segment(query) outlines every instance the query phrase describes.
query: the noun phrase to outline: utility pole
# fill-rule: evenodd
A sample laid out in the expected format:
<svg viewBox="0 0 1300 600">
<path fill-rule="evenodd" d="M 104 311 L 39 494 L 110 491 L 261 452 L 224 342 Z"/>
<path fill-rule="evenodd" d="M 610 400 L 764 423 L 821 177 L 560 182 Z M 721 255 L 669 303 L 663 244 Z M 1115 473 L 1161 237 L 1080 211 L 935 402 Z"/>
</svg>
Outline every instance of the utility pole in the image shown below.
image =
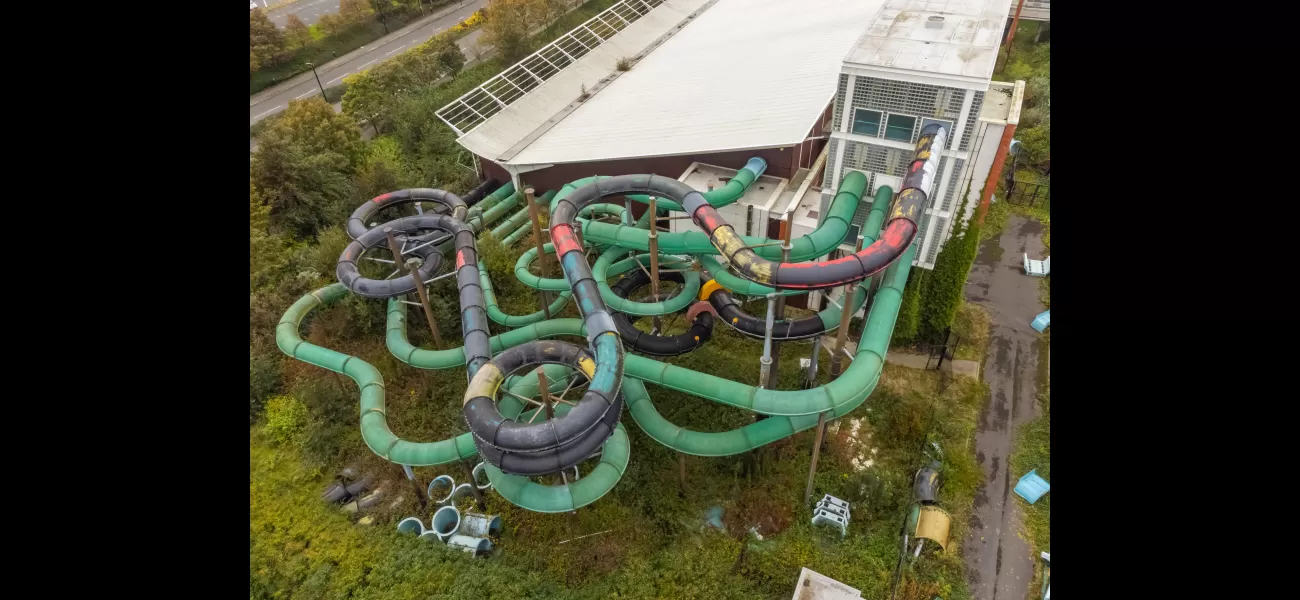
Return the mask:
<svg viewBox="0 0 1300 600">
<path fill-rule="evenodd" d="M 311 62 L 304 63 L 312 70 L 323 98 L 328 102 L 328 100 L 326 97 L 325 91 L 315 68 L 315 65 Z"/>
<path fill-rule="evenodd" d="M 1009 61 L 1012 49 L 1012 41 L 1017 31 L 1018 23 L 1023 5 L 1025 0 L 1018 0 L 1017 8 L 1004 43 L 1006 47 L 1006 58 L 1004 62 L 1004 66 Z"/>
<path fill-rule="evenodd" d="M 785 220 L 780 222 L 780 237 L 782 241 L 782 263 L 789 263 L 791 247 L 791 220 L 793 216 L 792 212 L 787 214 Z M 774 344 L 771 353 L 772 366 L 764 383 L 764 387 L 768 389 L 776 389 L 779 376 L 780 352 L 780 344 Z M 785 294 L 778 294 L 775 303 L 775 320 L 784 320 L 786 299 Z"/>
<path fill-rule="evenodd" d="M 805 491 L 804 504 L 807 505 L 810 501 L 818 460 L 826 425 L 826 412 L 819 413 L 809 472 Z"/>
<path fill-rule="evenodd" d="M 649 210 L 651 217 L 649 235 L 649 249 L 651 265 L 650 274 L 650 281 L 653 298 L 656 303 L 660 301 L 659 292 L 659 269 L 657 236 L 658 218 L 656 204 L 656 197 L 652 196 L 649 199 Z M 664 335 L 662 328 L 662 317 L 656 313 L 652 319 L 654 331 L 659 335 Z"/>
<path fill-rule="evenodd" d="M 420 260 L 413 257 L 403 264 L 410 273 L 431 331 L 436 349 L 440 348 L 442 344 L 439 331 L 437 325 L 424 284 L 419 275 Z M 384 232 L 387 237 L 387 241 L 394 257 L 395 266 L 399 267 L 403 266 L 400 248 L 397 244 L 391 227 L 385 227 Z"/>
<path fill-rule="evenodd" d="M 524 190 L 531 221 L 531 226 L 535 241 L 535 246 L 537 253 L 537 261 L 541 278 L 545 279 L 549 273 L 541 230 L 540 217 L 540 210 L 536 201 L 534 188 L 530 187 Z M 550 319 L 549 307 L 546 294 L 544 290 L 539 289 L 539 304 L 546 319 Z"/>
</svg>

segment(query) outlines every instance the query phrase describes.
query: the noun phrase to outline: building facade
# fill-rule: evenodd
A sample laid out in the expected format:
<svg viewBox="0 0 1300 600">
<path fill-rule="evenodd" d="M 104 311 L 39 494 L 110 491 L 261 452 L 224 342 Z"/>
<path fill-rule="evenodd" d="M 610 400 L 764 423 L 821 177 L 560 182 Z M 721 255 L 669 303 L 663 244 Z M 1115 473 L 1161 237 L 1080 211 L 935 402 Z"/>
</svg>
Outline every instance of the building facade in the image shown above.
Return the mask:
<svg viewBox="0 0 1300 600">
<path fill-rule="evenodd" d="M 914 265 L 931 269 L 942 245 L 948 238 L 955 223 L 969 219 L 978 203 L 1013 106 L 1017 119 L 1019 102 L 1016 85 L 996 83 L 990 79 L 1011 0 L 928 2 L 921 0 L 889 0 L 843 62 L 833 107 L 828 164 L 822 184 L 822 215 L 834 196 L 839 181 L 852 169 L 867 175 L 871 197 L 881 185 L 898 192 L 922 128 L 931 123 L 943 124 L 948 134 L 928 206 L 919 227 Z M 871 209 L 870 202 L 861 204 L 852 224 L 860 226 Z M 842 248 L 850 250 L 855 231 Z"/>
</svg>

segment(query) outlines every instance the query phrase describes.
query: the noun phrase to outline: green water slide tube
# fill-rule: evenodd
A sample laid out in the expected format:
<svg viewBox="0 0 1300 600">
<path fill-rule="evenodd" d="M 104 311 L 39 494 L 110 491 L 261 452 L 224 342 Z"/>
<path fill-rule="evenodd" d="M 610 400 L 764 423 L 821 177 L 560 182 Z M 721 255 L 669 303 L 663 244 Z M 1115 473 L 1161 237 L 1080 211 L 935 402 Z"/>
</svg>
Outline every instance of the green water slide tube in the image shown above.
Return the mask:
<svg viewBox="0 0 1300 600">
<path fill-rule="evenodd" d="M 625 378 L 623 390 L 626 405 L 634 421 L 656 442 L 680 452 L 694 456 L 713 457 L 729 456 L 747 452 L 815 426 L 818 420 L 818 415 L 770 417 L 739 428 L 723 432 L 699 432 L 687 430 L 668 421 L 656 409 L 644 384 L 635 378 Z"/>
<path fill-rule="evenodd" d="M 276 340 L 278 348 L 293 358 L 349 377 L 360 387 L 360 423 L 363 440 L 370 449 L 378 455 L 394 463 L 413 466 L 432 466 L 469 458 L 478 454 L 471 435 L 467 433 L 453 438 L 436 442 L 411 442 L 400 438 L 391 431 L 386 421 L 385 390 L 383 379 L 378 369 L 359 358 L 311 344 L 302 339 L 299 333 L 301 321 L 315 308 L 333 303 L 349 292 L 342 283 L 335 283 L 307 294 L 292 305 L 277 325 Z"/>
<path fill-rule="evenodd" d="M 800 416 L 827 412 L 832 417 L 840 417 L 859 405 L 872 391 L 881 371 L 906 281 L 916 249 L 914 244 L 885 271 L 883 284 L 872 301 L 853 362 L 836 380 L 813 389 L 784 391 L 763 389 L 633 354 L 624 354 L 625 377 L 630 377 L 724 404 L 771 416 Z M 390 300 L 387 341 L 390 351 L 404 363 L 423 368 L 446 368 L 463 364 L 463 349 L 433 351 L 415 348 L 405 339 L 405 305 Z M 586 336 L 580 319 L 551 319 L 492 337 L 490 343 L 494 353 L 529 341 L 566 335 Z"/>
<path fill-rule="evenodd" d="M 614 257 L 622 255 L 627 249 L 611 248 L 606 250 L 592 267 L 593 278 L 605 303 L 613 310 L 639 316 L 651 316 L 669 314 L 684 309 L 695 300 L 701 285 L 699 273 L 694 271 L 684 271 L 685 286 L 672 298 L 656 303 L 640 303 L 616 296 L 605 279 L 638 268 L 637 264 L 649 265 L 649 255 L 640 255 L 613 262 Z M 529 268 L 537 255 L 537 250 L 534 246 L 522 253 L 515 266 L 515 275 L 520 282 L 529 287 L 546 291 L 568 291 L 570 287 L 567 279 L 553 278 L 544 278 L 531 272 Z M 689 258 L 661 253 L 659 258 L 662 268 L 680 268 L 691 265 Z M 553 244 L 545 243 L 542 251 L 554 253 Z"/>
<path fill-rule="evenodd" d="M 850 366 L 835 380 L 813 389 L 787 391 L 767 390 L 630 354 L 625 356 L 625 375 L 724 404 L 771 416 L 799 416 L 827 412 L 829 417 L 840 417 L 859 405 L 872 391 L 881 372 L 907 276 L 915 250 L 914 244 L 885 271 L 884 282 L 872 301 L 856 353 Z"/>
<path fill-rule="evenodd" d="M 615 263 L 613 258 L 625 255 L 626 249 L 614 247 L 605 251 L 592 267 L 593 278 L 596 282 L 602 298 L 611 309 L 631 315 L 642 316 L 651 316 L 671 314 L 684 309 L 694 302 L 700 290 L 701 282 L 699 272 L 694 270 L 681 271 L 684 280 L 683 287 L 671 298 L 657 302 L 637 302 L 621 297 L 614 293 L 607 281 L 607 277 L 640 268 L 637 263 L 648 267 L 650 262 L 649 254 L 624 258 Z M 660 268 L 671 269 L 688 268 L 693 264 L 689 257 L 672 256 L 661 253 L 659 256 Z"/>
<path fill-rule="evenodd" d="M 299 328 L 302 320 L 315 308 L 333 303 L 348 293 L 346 287 L 337 283 L 309 293 L 290 307 L 277 326 L 277 346 L 293 358 L 351 377 L 361 389 L 361 428 L 363 440 L 373 452 L 394 463 L 413 466 L 434 466 L 475 457 L 477 452 L 471 433 L 466 433 L 438 442 L 412 442 L 398 438 L 387 426 L 384 382 L 378 370 L 361 359 L 311 344 L 300 337 Z M 600 461 L 588 476 L 567 485 L 545 486 L 521 477 L 505 474 L 488 464 L 488 477 L 501 495 L 518 506 L 538 512 L 567 512 L 596 501 L 614 487 L 625 471 L 630 455 L 630 444 L 625 429 L 619 423 L 610 439 L 603 445 Z M 506 381 L 507 390 L 529 397 L 537 391 L 537 380 L 535 372 Z M 552 393 L 562 391 L 567 368 L 557 365 L 546 365 Z M 502 414 L 508 418 L 517 418 L 525 407 L 519 400 L 507 395 L 499 403 Z M 566 403 L 555 407 L 558 414 L 563 415 L 570 409 Z M 576 322 L 581 329 L 580 319 L 562 319 Z M 464 365 L 462 350 L 459 364 Z"/>
<path fill-rule="evenodd" d="M 541 310 L 522 316 L 509 315 L 500 309 L 485 265 L 479 260 L 478 265 L 481 286 L 484 292 L 487 316 L 494 322 L 507 327 L 517 327 L 534 324 L 546 319 L 547 314 L 554 315 L 559 313 L 567 304 L 572 297 L 572 292 L 568 290 L 560 292 L 557 297 L 548 307 L 548 313 Z"/>
<path fill-rule="evenodd" d="M 844 241 L 850 227 L 850 223 L 865 191 L 867 180 L 861 172 L 850 171 L 843 179 L 822 223 L 812 232 L 791 240 L 790 262 L 799 262 L 816 259 L 828 254 Z M 583 225 L 583 237 L 595 243 L 618 245 L 631 249 L 649 250 L 649 232 L 622 225 L 596 222 Z M 661 249 L 666 252 L 715 255 L 719 252 L 711 243 L 707 234 L 701 231 L 659 233 L 658 242 Z M 777 245 L 754 248 L 755 253 L 769 260 L 782 260 L 782 248 Z M 893 192 L 885 185 L 877 193 L 874 204 L 889 204 Z M 767 244 L 780 241 L 764 237 L 740 236 L 747 245 Z"/>
<path fill-rule="evenodd" d="M 830 253 L 843 241 L 849 230 L 848 225 L 857 209 L 859 196 L 852 196 L 855 192 L 860 195 L 865 185 L 865 176 L 854 170 L 846 176 L 823 222 L 817 229 L 797 241 L 802 242 L 811 238 L 817 239 L 802 246 L 819 248 L 822 253 L 814 256 L 797 256 L 792 248 L 791 263 L 818 258 Z M 719 284 L 737 294 L 756 296 L 779 292 L 785 295 L 805 294 L 808 290 L 778 290 L 749 281 L 733 274 L 718 260 L 715 248 L 714 252 L 698 254 L 701 264 Z M 864 248 L 874 242 L 882 228 L 894 191 L 886 185 L 877 190 L 871 209 L 860 231 L 864 238 Z M 779 246 L 766 246 L 755 250 L 759 255 L 772 260 L 780 260 Z M 699 235 L 707 240 L 707 236 L 701 232 L 690 232 Z M 769 256 L 771 249 L 776 249 L 776 257 Z M 773 240 L 756 240 L 760 243 L 768 243 Z M 751 238 L 745 238 L 747 243 L 751 243 Z M 845 188 L 852 183 L 852 188 Z M 793 247 L 797 240 L 792 240 Z"/>
<path fill-rule="evenodd" d="M 485 211 L 492 208 L 501 202 L 514 195 L 514 187 L 512 182 L 507 181 L 506 183 L 487 195 L 481 200 L 469 209 L 467 216 L 467 220 L 476 217 L 481 218 Z"/>
<path fill-rule="evenodd" d="M 723 187 L 702 193 L 705 200 L 712 206 L 719 208 L 733 203 L 739 199 L 753 182 L 765 171 L 767 164 L 763 158 L 753 157 Z M 577 189 L 590 183 L 608 178 L 608 176 L 594 176 L 573 181 L 562 187 L 556 197 L 551 201 L 550 208 L 553 213 L 555 203 Z M 656 206 L 662 209 L 680 212 L 685 211 L 678 202 L 665 198 L 656 198 Z M 630 194 L 625 197 L 638 202 L 648 204 L 649 196 L 637 194 Z"/>
<path fill-rule="evenodd" d="M 529 212 L 527 207 L 525 206 L 512 215 L 492 230 L 492 233 L 495 238 L 500 239 L 524 225 L 527 225 L 529 220 Z M 542 200 L 548 200 L 553 197 L 557 193 L 553 190 L 545 192 L 541 197 Z M 510 205 L 513 206 L 518 204 L 518 199 Z M 489 223 L 496 219 L 486 219 Z M 523 199 L 520 195 L 519 199 Z"/>
<path fill-rule="evenodd" d="M 490 463 L 485 464 L 488 477 L 496 491 L 513 504 L 536 512 L 551 513 L 568 512 L 596 501 L 610 491 L 623 476 L 630 458 L 630 440 L 622 424 L 618 422 L 612 435 L 602 446 L 599 461 L 591 472 L 576 481 L 555 485 L 543 485 L 525 477 L 506 474 Z M 511 391 L 525 397 L 531 397 L 536 394 L 538 382 L 534 371 L 506 385 Z M 521 414 L 523 403 L 509 395 L 501 397 L 500 405 L 503 416 L 528 420 L 537 409 Z M 561 392 L 567 375 L 572 369 L 558 365 L 546 365 L 549 387 L 555 393 Z M 557 417 L 564 417 L 571 409 L 570 405 L 561 403 L 553 407 Z M 552 371 L 551 367 L 558 367 L 558 372 Z"/>
</svg>

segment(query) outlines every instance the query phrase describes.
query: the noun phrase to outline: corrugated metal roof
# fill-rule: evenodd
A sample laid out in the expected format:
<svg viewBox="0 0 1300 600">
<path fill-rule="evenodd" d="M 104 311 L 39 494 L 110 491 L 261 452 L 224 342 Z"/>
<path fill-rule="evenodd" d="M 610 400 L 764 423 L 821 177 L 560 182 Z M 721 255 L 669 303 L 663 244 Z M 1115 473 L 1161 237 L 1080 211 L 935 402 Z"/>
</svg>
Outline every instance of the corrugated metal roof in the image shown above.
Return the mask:
<svg viewBox="0 0 1300 600">
<path fill-rule="evenodd" d="M 638 55 L 703 7 L 710 0 L 669 0 L 658 5 L 639 3 L 637 7 L 649 10 L 611 35 L 608 28 L 580 26 L 556 41 L 556 46 L 562 48 L 573 43 L 590 46 L 556 72 L 548 72 L 546 80 L 526 88 L 526 94 L 505 97 L 496 108 L 482 115 L 485 119 L 463 119 L 462 108 L 480 103 L 478 88 L 440 109 L 438 114 L 449 124 L 466 132 L 457 140 L 461 145 L 478 155 L 502 163 L 568 112 L 584 88 L 590 92 L 597 91 L 615 71 L 619 58 Z M 511 79 L 510 74 L 523 65 L 526 69 L 530 56 L 479 87 L 488 89 L 492 96 L 500 96 L 491 90 L 495 81 Z M 593 44 L 591 38 L 594 34 L 602 37 L 601 43 Z M 513 85 L 509 80 L 501 86 Z"/>
<path fill-rule="evenodd" d="M 880 10 L 883 1 L 805 0 L 719 0 L 715 4 L 506 162 L 513 164 L 549 164 L 772 147 L 800 143 L 834 96 L 842 58 L 853 47 L 873 16 Z M 474 133 L 482 132 L 493 124 L 491 120 Z"/>
</svg>

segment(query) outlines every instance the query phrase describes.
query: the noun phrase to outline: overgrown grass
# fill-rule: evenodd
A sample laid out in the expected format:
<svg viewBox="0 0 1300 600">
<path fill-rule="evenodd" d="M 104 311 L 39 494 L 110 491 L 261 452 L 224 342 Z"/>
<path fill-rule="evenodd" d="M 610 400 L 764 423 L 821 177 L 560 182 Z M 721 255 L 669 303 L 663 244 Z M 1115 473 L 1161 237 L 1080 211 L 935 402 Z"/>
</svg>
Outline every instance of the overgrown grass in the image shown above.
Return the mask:
<svg viewBox="0 0 1300 600">
<path fill-rule="evenodd" d="M 1015 443 L 1015 451 L 1009 460 L 1012 470 L 1012 476 L 1017 478 L 1034 469 L 1047 481 L 1051 482 L 1050 461 L 1050 392 L 1039 394 L 1038 398 L 1042 411 L 1040 416 L 1020 428 Z M 1042 587 L 1042 562 L 1039 558 L 1039 552 L 1050 552 L 1050 492 L 1031 505 L 1016 497 L 1015 501 L 1021 506 L 1027 538 L 1030 542 L 1035 566 L 1035 578 L 1029 589 L 1035 593 Z M 1044 354 L 1039 362 L 1047 360 Z"/>
<path fill-rule="evenodd" d="M 957 313 L 951 330 L 962 339 L 954 357 L 959 360 L 973 360 L 982 362 L 989 343 L 989 334 L 991 323 L 991 317 L 987 309 L 975 303 L 963 301 Z"/>
<path fill-rule="evenodd" d="M 801 501 L 814 432 L 806 431 L 764 448 L 761 472 L 745 477 L 745 456 L 718 458 L 686 457 L 688 488 L 683 498 L 677 494 L 676 453 L 648 438 L 625 411 L 622 421 L 632 441 L 633 457 L 621 482 L 604 498 L 571 516 L 533 513 L 514 507 L 494 492 L 488 495 L 488 513 L 503 515 L 505 529 L 496 554 L 483 561 L 396 534 L 395 523 L 403 517 L 422 514 L 399 469 L 375 456 L 360 440 L 355 421 L 356 385 L 292 359 L 285 364 L 283 387 L 296 402 L 284 401 L 250 433 L 250 596 L 307 595 L 319 597 L 393 598 L 545 597 L 550 598 L 647 597 L 788 598 L 800 568 L 805 566 L 864 590 L 864 597 L 884 597 L 899 554 L 899 528 L 911 497 L 910 478 L 923 461 L 922 446 L 929 439 L 944 448 L 944 484 L 940 502 L 954 517 L 949 553 L 926 555 L 905 572 L 899 598 L 969 598 L 959 548 L 981 473 L 972 452 L 972 433 L 985 386 L 967 379 L 889 366 L 866 404 L 831 428 L 815 479 L 814 500 L 827 492 L 854 503 L 848 538 L 810 526 L 810 508 Z M 386 383 L 388 425 L 403 439 L 429 441 L 448 438 L 465 430 L 459 405 L 466 385 L 463 370 L 417 371 L 397 361 L 384 346 L 384 303 L 350 298 L 312 315 L 302 328 L 306 340 L 365 359 L 379 369 Z M 762 342 L 746 338 L 719 323 L 710 342 L 698 351 L 665 361 L 739 382 L 757 383 Z M 319 494 L 337 470 L 351 463 L 376 471 L 392 494 L 370 514 L 376 523 L 367 527 L 319 500 Z M 652 385 L 648 387 L 658 411 L 670 421 L 697 431 L 724 431 L 753 422 L 753 414 Z M 779 388 L 796 389 L 804 374 L 797 359 L 808 354 L 811 344 L 783 345 Z M 491 273 L 502 304 L 536 311 L 534 292 L 508 282 L 513 274 Z M 783 529 L 753 543 L 733 575 L 741 547 L 736 536 L 750 525 L 767 523 Z M 732 530 L 727 534 L 702 528 L 702 512 L 712 505 L 722 505 Z M 430 348 L 420 311 L 408 310 L 411 342 Z M 450 309 L 456 292 L 442 281 L 433 286 L 435 302 Z M 450 467 L 416 469 L 423 483 L 440 473 L 460 474 Z M 819 383 L 829 382 L 829 361 L 821 360 Z M 614 531 L 563 545 L 557 542 L 610 529 Z M 442 330 L 460 327 L 451 308 Z M 854 458 L 873 460 L 870 468 L 854 469 Z"/>
</svg>

